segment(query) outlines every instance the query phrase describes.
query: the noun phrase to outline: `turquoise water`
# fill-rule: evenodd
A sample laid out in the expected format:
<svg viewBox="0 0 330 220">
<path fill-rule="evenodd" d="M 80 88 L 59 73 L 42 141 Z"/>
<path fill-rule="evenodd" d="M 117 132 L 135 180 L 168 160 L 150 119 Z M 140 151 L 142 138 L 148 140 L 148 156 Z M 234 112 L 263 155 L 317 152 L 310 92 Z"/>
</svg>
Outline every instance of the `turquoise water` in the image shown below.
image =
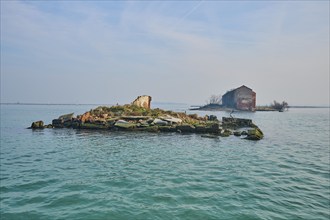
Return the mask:
<svg viewBox="0 0 330 220">
<path fill-rule="evenodd" d="M 330 219 L 330 182 L 329 109 L 295 109 L 282 113 L 275 112 L 235 113 L 236 117 L 251 118 L 265 132 L 265 138 L 258 142 L 243 140 L 233 136 L 217 140 L 202 138 L 198 135 L 164 134 L 87 131 L 67 129 L 48 129 L 37 131 L 26 129 L 32 121 L 43 120 L 47 123 L 62 114 L 73 112 L 80 114 L 97 106 L 53 105 L 1 105 L 0 202 L 0 219 L 165 219 Z M 189 106 L 183 105 L 160 105 L 156 107 L 185 111 Z M 220 117 L 230 115 L 226 112 L 193 112 L 201 115 L 214 114 Z"/>
</svg>

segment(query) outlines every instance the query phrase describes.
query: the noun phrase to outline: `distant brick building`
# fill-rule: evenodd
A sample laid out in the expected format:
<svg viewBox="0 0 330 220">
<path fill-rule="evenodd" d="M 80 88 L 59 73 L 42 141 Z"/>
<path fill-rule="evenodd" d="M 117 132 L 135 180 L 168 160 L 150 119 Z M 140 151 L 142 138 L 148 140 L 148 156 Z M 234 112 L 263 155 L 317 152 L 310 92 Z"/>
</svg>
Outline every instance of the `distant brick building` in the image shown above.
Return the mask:
<svg viewBox="0 0 330 220">
<path fill-rule="evenodd" d="M 256 93 L 251 89 L 244 85 L 240 87 L 227 92 L 227 93 L 222 96 L 222 105 L 225 107 L 232 108 L 240 110 L 249 111 L 255 111 L 256 105 Z"/>
</svg>

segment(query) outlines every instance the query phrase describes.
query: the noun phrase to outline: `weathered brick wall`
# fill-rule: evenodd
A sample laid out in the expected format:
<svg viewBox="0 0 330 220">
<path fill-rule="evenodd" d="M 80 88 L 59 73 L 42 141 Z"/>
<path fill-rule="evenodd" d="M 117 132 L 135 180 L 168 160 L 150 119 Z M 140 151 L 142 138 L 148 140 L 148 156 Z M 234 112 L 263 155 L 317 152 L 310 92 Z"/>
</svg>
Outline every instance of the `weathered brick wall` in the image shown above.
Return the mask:
<svg viewBox="0 0 330 220">
<path fill-rule="evenodd" d="M 256 106 L 256 93 L 249 89 L 243 87 L 237 90 L 235 96 L 236 108 L 240 110 L 253 111 L 255 110 Z"/>
<path fill-rule="evenodd" d="M 240 87 L 236 89 L 232 90 L 228 92 L 224 95 L 222 97 L 222 103 L 224 107 L 234 108 L 235 109 L 247 111 L 255 111 L 256 105 L 256 93 L 251 89 L 243 85 L 243 86 Z"/>
</svg>

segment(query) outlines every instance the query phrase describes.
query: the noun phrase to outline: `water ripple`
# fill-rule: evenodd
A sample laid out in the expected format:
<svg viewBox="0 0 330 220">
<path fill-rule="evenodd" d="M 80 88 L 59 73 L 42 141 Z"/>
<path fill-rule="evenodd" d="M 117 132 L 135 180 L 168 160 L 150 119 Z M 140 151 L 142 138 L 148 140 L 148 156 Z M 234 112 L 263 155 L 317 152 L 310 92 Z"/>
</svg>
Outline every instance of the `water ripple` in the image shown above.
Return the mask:
<svg viewBox="0 0 330 220">
<path fill-rule="evenodd" d="M 51 129 L 35 132 L 11 127 L 5 121 L 2 125 L 0 160 L 0 193 L 1 219 L 329 219 L 330 197 L 329 178 L 329 147 L 328 132 L 305 138 L 300 137 L 312 128 L 325 131 L 329 120 L 326 114 L 312 114 L 290 113 L 281 115 L 260 113 L 249 115 L 260 124 L 267 135 L 264 139 L 258 142 L 247 141 L 232 137 L 215 140 L 202 138 L 198 135 L 109 132 L 100 132 L 66 129 Z M 19 131 L 19 137 L 12 131 Z M 312 117 L 319 118 L 314 122 Z"/>
</svg>

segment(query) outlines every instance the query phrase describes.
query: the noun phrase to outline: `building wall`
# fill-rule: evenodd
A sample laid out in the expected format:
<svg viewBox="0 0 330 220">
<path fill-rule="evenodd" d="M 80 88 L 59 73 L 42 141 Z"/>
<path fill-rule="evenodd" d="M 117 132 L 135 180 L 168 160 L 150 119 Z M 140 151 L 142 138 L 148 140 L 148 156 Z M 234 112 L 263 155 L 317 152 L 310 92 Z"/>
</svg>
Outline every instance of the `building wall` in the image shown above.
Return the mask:
<svg viewBox="0 0 330 220">
<path fill-rule="evenodd" d="M 235 90 L 228 92 L 224 95 L 222 97 L 222 105 L 226 107 L 232 108 L 236 108 L 235 95 Z"/>
<path fill-rule="evenodd" d="M 245 86 L 242 86 L 238 88 L 225 94 L 222 98 L 223 104 L 225 107 L 234 108 L 240 110 L 251 111 L 255 111 L 256 103 L 256 93 L 252 91 L 253 90 Z"/>
<path fill-rule="evenodd" d="M 255 110 L 255 100 L 256 94 L 250 89 L 244 86 L 241 87 L 235 90 L 235 98 L 236 108 L 240 110 L 253 111 Z"/>
</svg>

